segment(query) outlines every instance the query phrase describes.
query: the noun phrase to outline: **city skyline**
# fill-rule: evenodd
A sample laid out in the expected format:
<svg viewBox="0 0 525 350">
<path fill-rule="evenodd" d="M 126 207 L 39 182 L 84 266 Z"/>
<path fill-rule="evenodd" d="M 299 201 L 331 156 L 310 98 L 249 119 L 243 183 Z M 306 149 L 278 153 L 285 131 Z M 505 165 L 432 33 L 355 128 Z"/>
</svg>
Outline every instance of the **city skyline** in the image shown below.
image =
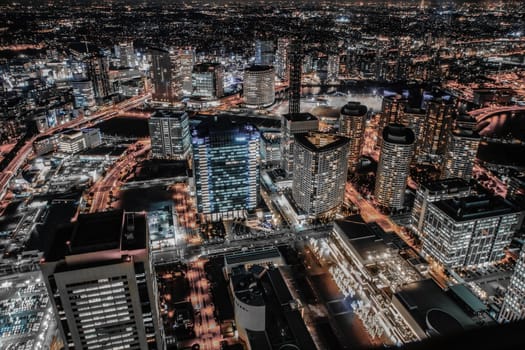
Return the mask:
<svg viewBox="0 0 525 350">
<path fill-rule="evenodd" d="M 524 348 L 525 294 L 525 5 L 518 1 L 274 1 L 55 1 L 0 3 L 0 350 L 123 349 L 152 350 L 328 350 L 394 348 L 434 348 L 519 349 Z"/>
</svg>

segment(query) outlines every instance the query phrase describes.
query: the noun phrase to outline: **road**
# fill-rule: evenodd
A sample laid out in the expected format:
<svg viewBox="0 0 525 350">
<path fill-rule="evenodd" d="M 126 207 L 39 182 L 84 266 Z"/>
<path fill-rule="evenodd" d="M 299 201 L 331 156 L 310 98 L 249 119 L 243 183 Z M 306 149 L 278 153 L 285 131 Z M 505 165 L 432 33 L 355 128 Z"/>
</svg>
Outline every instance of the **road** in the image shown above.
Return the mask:
<svg viewBox="0 0 525 350">
<path fill-rule="evenodd" d="M 138 141 L 128 148 L 128 153 L 122 156 L 111 168 L 101 180 L 94 184 L 90 191 L 93 195 L 92 203 L 89 212 L 92 213 L 105 210 L 108 206 L 108 201 L 110 196 L 110 192 L 114 190 L 117 191 L 121 183 L 121 174 L 126 168 L 129 169 L 134 167 L 138 159 L 151 149 L 151 144 L 149 140 L 144 140 L 142 141 Z"/>
<path fill-rule="evenodd" d="M 136 96 L 107 108 L 86 118 L 78 118 L 66 123 L 51 128 L 33 137 L 21 148 L 17 154 L 0 175 L 0 201 L 4 197 L 7 192 L 9 182 L 14 177 L 30 155 L 31 155 L 33 142 L 38 138 L 44 136 L 50 136 L 69 128 L 75 128 L 85 126 L 83 125 L 91 126 L 98 122 L 104 121 L 110 119 L 119 115 L 119 112 L 134 108 L 138 106 L 151 97 L 151 94 L 148 93 Z"/>
</svg>

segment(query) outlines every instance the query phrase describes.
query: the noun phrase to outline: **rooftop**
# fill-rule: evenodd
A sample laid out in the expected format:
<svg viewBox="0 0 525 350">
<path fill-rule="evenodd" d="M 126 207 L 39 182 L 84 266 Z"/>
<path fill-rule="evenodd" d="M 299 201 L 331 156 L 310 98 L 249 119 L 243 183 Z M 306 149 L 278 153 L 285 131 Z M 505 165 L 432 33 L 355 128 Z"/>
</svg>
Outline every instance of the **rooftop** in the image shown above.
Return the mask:
<svg viewBox="0 0 525 350">
<path fill-rule="evenodd" d="M 291 114 L 287 113 L 289 114 L 283 114 L 283 117 L 288 120 L 291 121 L 308 121 L 317 120 L 318 118 L 313 115 L 309 113 L 295 113 Z"/>
<path fill-rule="evenodd" d="M 156 110 L 151 116 L 152 119 L 157 118 L 172 118 L 181 119 L 185 114 L 187 117 L 187 113 L 184 111 L 173 110 L 163 109 L 159 109 L 161 110 Z"/>
<path fill-rule="evenodd" d="M 335 149 L 343 146 L 348 143 L 350 139 L 346 137 L 338 135 L 326 133 L 316 132 L 310 132 L 308 133 L 302 133 L 294 135 L 295 141 L 296 142 L 312 152 L 321 152 Z"/>
<path fill-rule="evenodd" d="M 221 67 L 220 63 L 200 63 L 202 64 L 198 64 L 193 67 L 193 72 L 198 73 L 212 72 Z"/>
<path fill-rule="evenodd" d="M 411 129 L 401 124 L 390 124 L 384 128 L 383 133 L 383 139 L 388 142 L 391 143 L 405 145 L 410 145 L 414 143 L 415 139 L 415 135 Z"/>
<path fill-rule="evenodd" d="M 428 182 L 425 183 L 421 186 L 423 190 L 427 190 L 430 192 L 441 192 L 452 193 L 456 192 L 465 191 L 469 189 L 470 187 L 469 183 L 465 180 L 461 178 L 450 178 Z"/>
<path fill-rule="evenodd" d="M 250 71 L 257 72 L 264 71 L 273 70 L 273 67 L 268 65 L 253 65 L 251 66 L 246 68 L 245 71 Z"/>
<path fill-rule="evenodd" d="M 456 198 L 440 201 L 433 203 L 437 208 L 445 213 L 455 221 L 463 221 L 474 220 L 491 217 L 515 213 L 519 212 L 519 209 L 510 202 L 499 196 L 493 196 L 486 194 L 479 195 L 460 198 Z"/>
<path fill-rule="evenodd" d="M 352 116 L 361 116 L 366 114 L 368 110 L 367 106 L 363 105 L 362 104 L 358 102 L 351 101 L 344 105 L 341 109 L 341 114 Z"/>
</svg>

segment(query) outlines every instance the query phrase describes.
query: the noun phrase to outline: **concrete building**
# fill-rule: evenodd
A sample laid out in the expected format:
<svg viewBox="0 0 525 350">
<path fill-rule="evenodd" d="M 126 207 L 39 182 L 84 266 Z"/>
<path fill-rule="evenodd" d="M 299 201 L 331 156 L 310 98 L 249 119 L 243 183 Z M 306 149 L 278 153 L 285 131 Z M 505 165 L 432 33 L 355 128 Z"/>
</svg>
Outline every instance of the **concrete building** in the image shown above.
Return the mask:
<svg viewBox="0 0 525 350">
<path fill-rule="evenodd" d="M 75 108 L 86 108 L 88 109 L 94 107 L 96 104 L 94 91 L 92 82 L 86 79 L 84 80 L 77 80 L 70 82 L 73 90 L 73 96 L 74 100 Z"/>
<path fill-rule="evenodd" d="M 498 261 L 504 257 L 504 250 L 510 243 L 514 234 L 517 230 L 522 221 L 522 212 L 510 202 L 498 196 L 480 195 L 439 201 L 430 204 L 424 218 L 422 244 L 422 253 L 425 257 L 429 257 L 448 268 L 478 266 Z"/>
<path fill-rule="evenodd" d="M 218 63 L 203 63 L 194 66 L 192 74 L 192 96 L 195 97 L 207 99 L 217 99 L 224 96 L 223 67 Z"/>
<path fill-rule="evenodd" d="M 151 117 L 148 122 L 151 141 L 152 157 L 159 158 L 179 160 L 184 160 L 189 157 L 191 150 L 191 139 L 188 114 L 184 111 L 158 110 Z"/>
<path fill-rule="evenodd" d="M 202 122 L 192 131 L 193 163 L 198 212 L 204 221 L 215 221 L 224 218 L 235 218 L 246 217 L 247 212 L 255 209 L 257 205 L 260 180 L 260 135 L 258 130 L 251 125 L 234 123 L 228 118 L 215 117 Z"/>
<path fill-rule="evenodd" d="M 269 40 L 256 40 L 255 45 L 255 64 L 260 65 L 273 66 L 275 58 L 275 51 L 274 42 Z"/>
<path fill-rule="evenodd" d="M 281 150 L 282 168 L 285 172 L 287 177 L 291 177 L 293 171 L 294 161 L 293 163 L 294 147 L 294 135 L 300 133 L 304 133 L 318 130 L 319 121 L 316 117 L 308 113 L 302 113 L 298 114 L 284 114 L 281 119 L 281 132 L 282 136 L 281 143 Z"/>
<path fill-rule="evenodd" d="M 411 214 L 411 224 L 410 226 L 415 233 L 419 236 L 423 235 L 423 226 L 425 217 L 430 203 L 455 198 L 461 198 L 468 197 L 471 192 L 471 188 L 468 182 L 459 178 L 450 178 L 447 179 L 424 183 L 420 185 L 416 192 L 416 196 Z"/>
<path fill-rule="evenodd" d="M 409 175 L 409 168 L 413 153 L 415 138 L 414 134 L 412 130 L 400 124 L 390 124 L 382 131 L 382 144 L 376 179 L 374 195 L 378 203 L 385 208 L 397 210 L 404 208 L 404 198 L 407 179 Z"/>
<path fill-rule="evenodd" d="M 87 148 L 92 148 L 98 146 L 102 143 L 101 138 L 100 129 L 84 129 L 82 130 L 70 130 L 65 132 L 60 135 L 58 142 L 58 150 L 61 152 L 73 154 L 73 153 L 77 153 Z"/>
<path fill-rule="evenodd" d="M 178 96 L 177 95 L 173 88 L 174 72 L 170 52 L 167 50 L 159 48 L 150 48 L 149 53 L 151 57 L 151 66 L 150 71 L 153 87 L 152 100 L 155 102 L 168 103 L 172 103 L 176 101 Z"/>
<path fill-rule="evenodd" d="M 301 85 L 301 77 L 303 54 L 303 48 L 301 42 L 296 38 L 292 40 L 292 41 L 289 47 L 288 57 L 289 85 L 289 114 L 299 114 L 301 110 L 300 109 Z"/>
<path fill-rule="evenodd" d="M 516 263 L 515 268 L 505 295 L 503 304 L 500 312 L 498 316 L 498 322 L 508 322 L 517 321 L 525 319 L 525 249 L 523 248 Z"/>
<path fill-rule="evenodd" d="M 339 123 L 339 131 L 341 135 L 349 138 L 349 155 L 348 159 L 349 169 L 354 169 L 358 162 L 360 157 L 364 138 L 368 108 L 358 102 L 349 102 L 341 108 Z"/>
<path fill-rule="evenodd" d="M 279 166 L 281 163 L 281 136 L 280 132 L 261 132 L 261 144 L 260 148 L 261 158 L 261 165 L 265 167 L 270 167 Z"/>
<path fill-rule="evenodd" d="M 469 181 L 472 176 L 472 172 L 478 149 L 480 142 L 480 137 L 474 130 L 457 127 L 455 130 L 449 132 L 448 138 L 441 170 L 441 179 L 458 177 Z"/>
<path fill-rule="evenodd" d="M 312 218 L 330 214 L 342 204 L 345 190 L 348 166 L 349 139 L 342 136 L 317 132 L 309 132 L 311 133 L 295 134 L 293 183 L 292 188 L 292 196 L 297 205 Z"/>
<path fill-rule="evenodd" d="M 452 117 L 455 111 L 455 106 L 451 98 L 435 98 L 427 102 L 427 112 L 424 130 L 422 131 L 421 146 L 421 153 L 429 162 L 437 162 L 442 159 L 445 152 L 448 134 L 452 127 Z"/>
<path fill-rule="evenodd" d="M 393 123 L 402 124 L 402 121 L 404 110 L 408 102 L 407 99 L 400 95 L 395 95 L 391 96 L 385 96 L 382 101 L 381 112 L 378 128 L 380 134 L 388 125 Z M 378 146 L 381 147 L 382 138 L 378 142 Z"/>
<path fill-rule="evenodd" d="M 288 79 L 288 57 L 290 41 L 288 38 L 278 38 L 277 42 L 277 46 L 275 62 L 275 72 L 277 76 L 280 80 L 284 81 Z"/>
<path fill-rule="evenodd" d="M 65 348 L 78 350 L 89 349 L 165 349 L 163 333 L 158 303 L 158 294 L 148 246 L 148 232 L 145 214 L 114 211 L 79 216 L 75 224 L 57 229 L 53 242 L 40 265 L 53 306 Z"/>
<path fill-rule="evenodd" d="M 88 79 L 92 82 L 94 94 L 95 98 L 100 100 L 109 96 L 112 92 L 111 87 L 109 81 L 109 69 L 106 57 L 98 54 L 92 54 L 87 57 L 85 61 L 87 74 Z"/>
<path fill-rule="evenodd" d="M 271 66 L 254 65 L 244 70 L 243 95 L 245 104 L 249 107 L 260 108 L 269 106 L 273 104 L 275 100 L 275 75 L 274 68 Z"/>
</svg>

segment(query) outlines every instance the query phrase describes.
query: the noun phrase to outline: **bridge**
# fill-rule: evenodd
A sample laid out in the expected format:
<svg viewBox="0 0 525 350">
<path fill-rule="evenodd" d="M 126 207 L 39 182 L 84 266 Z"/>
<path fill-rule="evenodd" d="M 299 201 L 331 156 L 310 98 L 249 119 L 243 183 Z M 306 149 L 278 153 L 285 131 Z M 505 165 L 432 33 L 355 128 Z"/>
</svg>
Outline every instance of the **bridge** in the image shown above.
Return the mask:
<svg viewBox="0 0 525 350">
<path fill-rule="evenodd" d="M 187 176 L 179 176 L 177 177 L 164 178 L 138 181 L 128 182 L 121 186 L 120 190 L 126 190 L 140 188 L 148 188 L 160 186 L 169 186 L 175 183 L 185 183 L 189 180 Z"/>
<path fill-rule="evenodd" d="M 494 129 L 502 126 L 517 115 L 522 115 L 525 119 L 525 106 L 500 106 L 496 107 L 488 107 L 472 111 L 467 114 L 475 118 L 476 122 L 476 128 L 481 136 L 489 136 L 494 130 Z"/>
</svg>

